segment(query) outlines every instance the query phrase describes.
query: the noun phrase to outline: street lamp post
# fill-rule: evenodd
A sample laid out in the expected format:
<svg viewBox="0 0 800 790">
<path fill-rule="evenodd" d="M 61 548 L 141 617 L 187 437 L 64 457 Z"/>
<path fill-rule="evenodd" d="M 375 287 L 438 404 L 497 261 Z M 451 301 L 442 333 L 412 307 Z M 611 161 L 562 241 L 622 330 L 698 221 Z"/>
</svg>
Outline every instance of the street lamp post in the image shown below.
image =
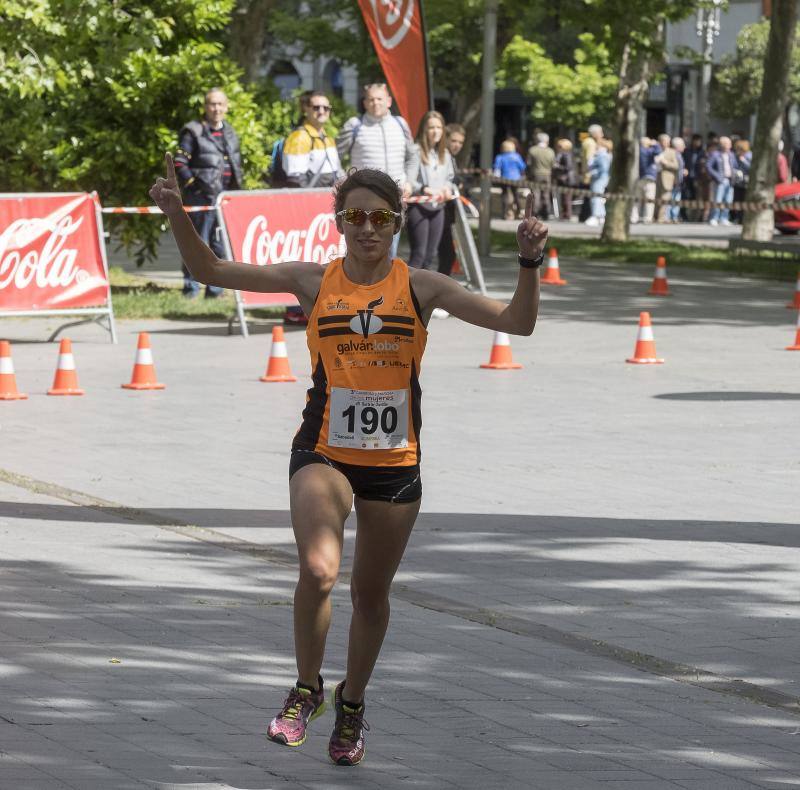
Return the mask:
<svg viewBox="0 0 800 790">
<path fill-rule="evenodd" d="M 701 38 L 702 54 L 701 80 L 698 100 L 699 130 L 705 140 L 707 136 L 709 123 L 709 103 L 714 39 L 720 35 L 720 21 L 722 0 L 709 0 L 698 8 L 696 19 L 696 35 Z"/>
</svg>

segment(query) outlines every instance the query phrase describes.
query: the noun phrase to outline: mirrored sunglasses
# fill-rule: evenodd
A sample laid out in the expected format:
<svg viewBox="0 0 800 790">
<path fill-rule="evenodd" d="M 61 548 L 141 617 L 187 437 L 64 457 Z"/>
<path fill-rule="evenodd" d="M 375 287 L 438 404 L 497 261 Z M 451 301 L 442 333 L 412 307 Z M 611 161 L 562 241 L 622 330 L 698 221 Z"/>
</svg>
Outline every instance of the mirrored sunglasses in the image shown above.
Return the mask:
<svg viewBox="0 0 800 790">
<path fill-rule="evenodd" d="M 349 208 L 338 212 L 337 216 L 342 218 L 344 222 L 357 226 L 362 226 L 368 218 L 370 222 L 374 227 L 385 227 L 395 222 L 401 216 L 399 213 L 386 209 L 379 209 L 368 211 L 358 208 Z"/>
</svg>

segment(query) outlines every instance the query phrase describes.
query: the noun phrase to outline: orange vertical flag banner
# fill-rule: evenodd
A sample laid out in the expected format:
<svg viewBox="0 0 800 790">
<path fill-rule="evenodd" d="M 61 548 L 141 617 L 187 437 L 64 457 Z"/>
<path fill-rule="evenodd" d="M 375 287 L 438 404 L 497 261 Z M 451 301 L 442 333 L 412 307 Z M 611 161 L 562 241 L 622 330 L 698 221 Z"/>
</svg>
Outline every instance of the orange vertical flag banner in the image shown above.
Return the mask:
<svg viewBox="0 0 800 790">
<path fill-rule="evenodd" d="M 360 8 L 393 97 L 402 116 L 408 121 L 411 131 L 415 134 L 422 117 L 430 108 L 430 88 L 426 46 L 422 14 L 421 0 L 359 0 Z"/>
</svg>

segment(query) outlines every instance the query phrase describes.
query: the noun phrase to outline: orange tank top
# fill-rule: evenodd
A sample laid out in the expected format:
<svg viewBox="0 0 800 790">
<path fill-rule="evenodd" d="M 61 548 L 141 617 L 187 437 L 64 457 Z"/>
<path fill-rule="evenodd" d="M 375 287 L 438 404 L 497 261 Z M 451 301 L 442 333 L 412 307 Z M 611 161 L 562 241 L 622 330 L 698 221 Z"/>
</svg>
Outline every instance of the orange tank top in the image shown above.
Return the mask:
<svg viewBox="0 0 800 790">
<path fill-rule="evenodd" d="M 380 282 L 370 285 L 355 284 L 345 275 L 342 257 L 327 265 L 316 301 L 308 322 L 307 339 L 311 360 L 313 386 L 308 390 L 302 424 L 295 437 L 292 448 L 312 450 L 338 462 L 363 466 L 411 466 L 420 460 L 421 394 L 418 378 L 428 333 L 421 319 L 419 306 L 410 284 L 408 266 L 402 261 L 394 258 L 389 274 Z"/>
</svg>

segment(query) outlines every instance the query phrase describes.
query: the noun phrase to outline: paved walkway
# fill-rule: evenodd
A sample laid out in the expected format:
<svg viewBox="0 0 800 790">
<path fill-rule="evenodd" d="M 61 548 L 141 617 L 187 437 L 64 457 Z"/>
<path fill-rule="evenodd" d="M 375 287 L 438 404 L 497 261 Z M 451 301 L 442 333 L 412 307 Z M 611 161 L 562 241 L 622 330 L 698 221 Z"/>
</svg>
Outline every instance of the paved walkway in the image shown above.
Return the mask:
<svg viewBox="0 0 800 790">
<path fill-rule="evenodd" d="M 368 697 L 368 762 L 354 770 L 336 769 L 324 754 L 332 716 L 322 716 L 305 746 L 293 751 L 266 743 L 262 732 L 295 675 L 290 641 L 294 551 L 287 514 L 286 451 L 308 387 L 303 333 L 288 332 L 289 359 L 302 380 L 292 385 L 261 385 L 270 327 L 258 325 L 249 341 L 227 336 L 220 325 L 167 322 L 124 322 L 115 348 L 95 325 L 71 331 L 84 398 L 47 398 L 57 347 L 44 342 L 56 319 L 2 320 L 0 333 L 12 340 L 17 378 L 29 401 L 0 404 L 0 530 L 2 609 L 0 620 L 0 788 L 404 788 L 691 788 L 716 790 L 800 787 L 798 459 L 797 409 L 800 398 L 800 355 L 782 351 L 793 338 L 795 313 L 784 308 L 792 286 L 682 269 L 670 279 L 672 298 L 647 297 L 650 273 L 610 265 L 562 260 L 568 287 L 546 290 L 536 333 L 512 342 L 521 372 L 482 371 L 492 334 L 451 320 L 433 322 L 424 372 L 424 508 L 394 588 L 391 630 Z M 350 524 L 324 673 L 331 688 L 343 673 L 353 528 Z M 163 393 L 132 393 L 118 388 L 130 375 L 137 330 L 150 330 Z M 662 367 L 627 366 L 640 309 L 651 309 Z M 497 260 L 486 268 L 491 291 L 506 294 L 514 268 Z"/>
</svg>

